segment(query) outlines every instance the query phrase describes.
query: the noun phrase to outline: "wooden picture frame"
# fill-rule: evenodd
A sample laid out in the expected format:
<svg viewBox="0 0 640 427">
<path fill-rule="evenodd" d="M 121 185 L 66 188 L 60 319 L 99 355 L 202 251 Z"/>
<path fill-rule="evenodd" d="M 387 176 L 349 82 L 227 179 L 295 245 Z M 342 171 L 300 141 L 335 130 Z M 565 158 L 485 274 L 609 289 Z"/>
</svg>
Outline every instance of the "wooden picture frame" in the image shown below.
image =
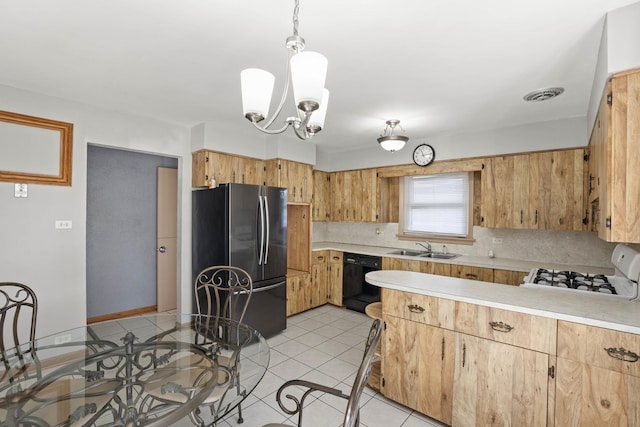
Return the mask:
<svg viewBox="0 0 640 427">
<path fill-rule="evenodd" d="M 0 165 L 0 181 L 20 183 L 28 183 L 50 185 L 71 186 L 72 178 L 73 124 L 69 123 L 10 112 L 0 110 L 0 129 L 6 132 L 0 132 L 0 158 L 10 158 L 9 154 L 16 156 L 21 156 L 23 152 L 25 157 L 31 156 L 34 152 L 38 152 L 37 148 L 39 144 L 46 149 L 44 156 L 51 157 L 48 153 L 54 153 L 58 156 L 57 171 L 37 170 L 39 159 L 35 156 L 29 168 L 21 170 L 1 170 L 8 167 Z M 43 141 L 35 141 L 31 140 L 38 135 L 44 135 Z M 55 159 L 47 159 L 51 165 L 55 168 Z M 57 149 L 54 145 L 59 142 Z"/>
</svg>

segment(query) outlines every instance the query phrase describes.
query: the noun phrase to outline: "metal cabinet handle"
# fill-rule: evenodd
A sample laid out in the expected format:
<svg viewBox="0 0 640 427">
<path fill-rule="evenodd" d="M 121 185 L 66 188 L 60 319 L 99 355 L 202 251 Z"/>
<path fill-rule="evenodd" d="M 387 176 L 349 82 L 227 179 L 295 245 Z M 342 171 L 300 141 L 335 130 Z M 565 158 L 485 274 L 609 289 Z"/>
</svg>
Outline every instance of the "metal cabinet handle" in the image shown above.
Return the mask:
<svg viewBox="0 0 640 427">
<path fill-rule="evenodd" d="M 441 344 L 441 360 L 444 360 L 445 354 L 445 339 L 443 336 Z"/>
<path fill-rule="evenodd" d="M 500 332 L 508 333 L 514 329 L 515 328 L 510 325 L 502 322 L 498 322 L 492 321 L 493 322 L 489 322 L 489 324 L 493 330 Z"/>
<path fill-rule="evenodd" d="M 338 256 L 333 256 L 333 259 L 337 261 L 338 260 L 340 260 L 340 257 Z"/>
<path fill-rule="evenodd" d="M 633 363 L 637 362 L 640 358 L 640 356 L 634 352 L 627 350 L 622 347 L 618 348 L 611 347 L 609 348 L 604 348 L 604 349 L 610 357 L 626 362 Z"/>
<path fill-rule="evenodd" d="M 476 274 L 471 273 L 467 273 L 466 275 L 465 273 L 465 277 L 468 279 L 478 279 L 478 275 Z"/>
<path fill-rule="evenodd" d="M 415 304 L 408 305 L 409 312 L 416 313 L 422 313 L 426 310 L 424 308 L 420 306 Z"/>
<path fill-rule="evenodd" d="M 466 345 L 467 344 L 463 343 L 462 352 L 462 367 L 465 367 L 466 357 Z"/>
</svg>

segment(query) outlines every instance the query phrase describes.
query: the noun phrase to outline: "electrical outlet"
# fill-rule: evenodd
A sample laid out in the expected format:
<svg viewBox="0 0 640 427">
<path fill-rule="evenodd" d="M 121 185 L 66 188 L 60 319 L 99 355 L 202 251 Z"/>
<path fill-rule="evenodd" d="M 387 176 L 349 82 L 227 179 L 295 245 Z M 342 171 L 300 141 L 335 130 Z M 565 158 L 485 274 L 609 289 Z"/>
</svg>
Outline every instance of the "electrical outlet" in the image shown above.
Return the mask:
<svg viewBox="0 0 640 427">
<path fill-rule="evenodd" d="M 492 239 L 492 243 L 495 244 L 501 244 L 503 243 L 503 239 L 502 238 L 498 238 L 495 237 Z"/>
<path fill-rule="evenodd" d="M 70 220 L 56 220 L 55 223 L 55 228 L 58 229 L 72 229 L 72 221 Z"/>
<path fill-rule="evenodd" d="M 64 335 L 60 335 L 55 337 L 54 340 L 54 344 L 57 345 L 58 345 L 70 342 L 71 340 L 71 336 L 70 334 L 66 334 Z"/>
</svg>

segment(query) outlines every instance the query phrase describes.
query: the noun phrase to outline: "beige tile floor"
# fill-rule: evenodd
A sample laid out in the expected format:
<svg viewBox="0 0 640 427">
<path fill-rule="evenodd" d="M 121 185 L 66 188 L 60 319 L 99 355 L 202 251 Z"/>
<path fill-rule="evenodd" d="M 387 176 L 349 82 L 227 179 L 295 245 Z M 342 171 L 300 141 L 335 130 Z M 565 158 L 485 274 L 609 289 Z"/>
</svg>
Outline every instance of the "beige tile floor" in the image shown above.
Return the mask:
<svg viewBox="0 0 640 427">
<path fill-rule="evenodd" d="M 269 368 L 263 379 L 243 403 L 244 424 L 238 424 L 236 410 L 217 424 L 224 427 L 258 427 L 270 422 L 286 422 L 295 426 L 296 419 L 289 420 L 279 407 L 275 398 L 277 389 L 287 380 L 301 378 L 338 388 L 348 395 L 364 350 L 364 342 L 372 321 L 364 314 L 327 305 L 288 318 L 286 330 L 268 339 L 270 350 L 270 361 Z M 360 400 L 361 427 L 442 427 L 442 424 L 385 398 L 371 389 L 366 388 Z M 304 425 L 311 427 L 341 427 L 345 404 L 344 400 L 331 396 L 317 396 L 313 394 L 304 412 Z M 186 420 L 178 426 L 191 426 Z"/>
</svg>

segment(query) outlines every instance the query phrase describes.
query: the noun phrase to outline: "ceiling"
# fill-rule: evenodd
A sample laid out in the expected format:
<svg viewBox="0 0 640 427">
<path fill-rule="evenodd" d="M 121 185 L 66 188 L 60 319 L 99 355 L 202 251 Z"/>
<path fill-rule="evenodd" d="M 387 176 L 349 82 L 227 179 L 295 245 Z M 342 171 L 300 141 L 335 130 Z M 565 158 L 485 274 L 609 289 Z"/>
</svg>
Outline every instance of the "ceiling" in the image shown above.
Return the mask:
<svg viewBox="0 0 640 427">
<path fill-rule="evenodd" d="M 324 130 L 313 139 L 320 151 L 333 152 L 370 146 L 382 131 L 386 119 L 398 119 L 411 139 L 469 130 L 494 128 L 586 115 L 605 13 L 638 0 L 300 0 L 299 34 L 306 39 L 307 49 L 322 52 L 329 62 L 326 87 L 332 92 Z M 188 126 L 206 122 L 225 122 L 227 126 L 251 127 L 242 114 L 239 75 L 243 68 L 259 67 L 276 74 L 273 108 L 279 99 L 287 56 L 284 41 L 292 32 L 293 0 L 184 0 L 178 1 L 156 0 L 13 0 L 0 13 L 0 84 Z M 565 87 L 564 95 L 542 103 L 525 103 L 521 98 L 532 90 L 552 86 Z M 293 100 L 287 102 L 283 116 L 293 114 Z"/>
</svg>

